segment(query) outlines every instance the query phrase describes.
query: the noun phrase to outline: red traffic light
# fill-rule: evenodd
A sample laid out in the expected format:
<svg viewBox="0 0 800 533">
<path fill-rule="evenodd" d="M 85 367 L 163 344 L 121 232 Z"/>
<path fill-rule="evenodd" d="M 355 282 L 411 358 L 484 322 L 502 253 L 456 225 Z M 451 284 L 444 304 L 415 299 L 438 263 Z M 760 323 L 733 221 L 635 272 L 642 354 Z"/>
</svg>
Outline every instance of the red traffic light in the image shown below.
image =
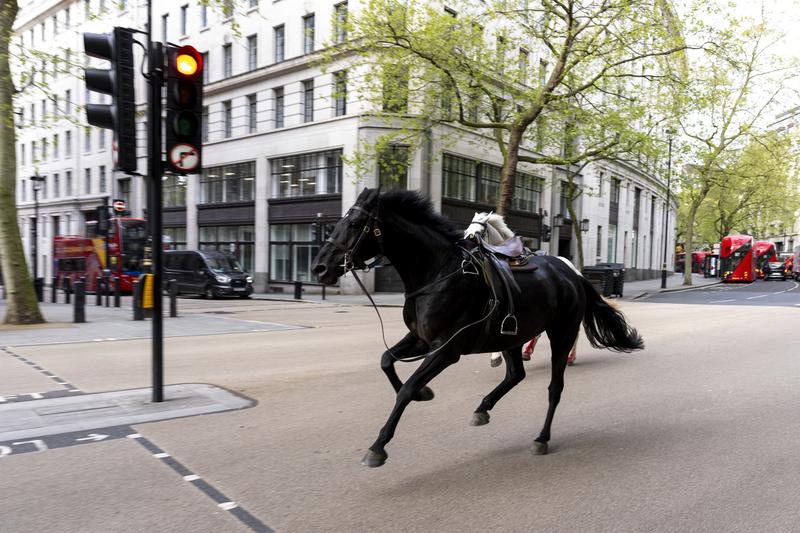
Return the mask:
<svg viewBox="0 0 800 533">
<path fill-rule="evenodd" d="M 189 77 L 194 76 L 203 70 L 203 60 L 201 54 L 193 47 L 189 45 L 186 45 L 179 48 L 176 53 L 174 66 L 178 74 L 182 76 Z"/>
</svg>

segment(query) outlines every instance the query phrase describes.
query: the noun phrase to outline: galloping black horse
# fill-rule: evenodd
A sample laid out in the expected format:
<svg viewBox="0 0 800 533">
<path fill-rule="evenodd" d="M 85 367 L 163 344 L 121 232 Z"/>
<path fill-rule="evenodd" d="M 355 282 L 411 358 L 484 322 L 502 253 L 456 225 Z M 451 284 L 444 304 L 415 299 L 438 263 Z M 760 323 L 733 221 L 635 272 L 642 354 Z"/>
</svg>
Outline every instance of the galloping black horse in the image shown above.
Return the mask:
<svg viewBox="0 0 800 533">
<path fill-rule="evenodd" d="M 474 413 L 471 423 L 476 426 L 488 423 L 490 410 L 498 400 L 525 377 L 521 348 L 526 341 L 545 331 L 552 343 L 552 375 L 549 387 L 549 405 L 543 429 L 533 443 L 532 452 L 538 454 L 547 453 L 553 416 L 560 399 L 568 355 L 583 321 L 588 339 L 593 346 L 626 352 L 643 348 L 643 341 L 637 332 L 627 324 L 623 315 L 604 300 L 587 280 L 560 259 L 549 256 L 530 257 L 538 268 L 532 272 L 513 274 L 520 289 L 514 300 L 519 327 L 515 335 L 500 334 L 501 322 L 507 314 L 508 306 L 486 281 L 474 259 L 464 248 L 460 235 L 445 218 L 435 212 L 429 200 L 413 191 L 365 189 L 351 208 L 339 222 L 313 262 L 312 269 L 322 283 L 331 284 L 348 271 L 366 268 L 366 261 L 378 256 L 388 257 L 402 279 L 407 293 L 403 313 L 409 333 L 398 343 L 382 354 L 381 366 L 397 393 L 395 407 L 361 463 L 372 468 L 383 465 L 387 457 L 385 446 L 391 440 L 403 411 L 412 400 L 423 401 L 433 399 L 433 392 L 426 384 L 464 354 L 502 351 L 507 370 L 504 380 L 484 398 Z M 394 369 L 395 361 L 422 355 L 423 361 L 404 384 Z"/>
</svg>

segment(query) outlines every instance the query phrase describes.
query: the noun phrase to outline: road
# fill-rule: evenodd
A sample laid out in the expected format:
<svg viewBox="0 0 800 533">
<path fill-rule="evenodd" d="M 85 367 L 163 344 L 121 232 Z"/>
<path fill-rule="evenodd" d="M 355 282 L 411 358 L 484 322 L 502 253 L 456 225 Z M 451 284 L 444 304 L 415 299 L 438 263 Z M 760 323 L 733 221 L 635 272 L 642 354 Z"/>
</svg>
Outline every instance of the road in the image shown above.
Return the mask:
<svg viewBox="0 0 800 533">
<path fill-rule="evenodd" d="M 377 363 L 382 347 L 378 322 L 372 308 L 346 305 L 268 301 L 181 301 L 186 324 L 195 314 L 256 328 L 165 339 L 167 383 L 212 383 L 257 401 L 255 408 L 135 425 L 102 441 L 88 435 L 79 444 L 38 451 L 35 444 L 4 443 L 10 451 L 0 458 L 0 513 L 3 531 L 279 531 L 283 532 L 506 531 L 796 531 L 800 522 L 800 415 L 800 342 L 797 335 L 799 292 L 794 282 L 759 282 L 750 286 L 720 286 L 620 302 L 621 308 L 645 338 L 646 350 L 629 355 L 591 349 L 581 337 L 576 365 L 567 369 L 567 386 L 554 423 L 550 456 L 533 456 L 528 450 L 544 419 L 549 378 L 548 343 L 544 337 L 526 368 L 529 376 L 494 408 L 490 425 L 475 428 L 467 424 L 480 399 L 500 381 L 504 368 L 490 368 L 487 355 L 467 356 L 432 382 L 436 400 L 409 407 L 390 446 L 387 465 L 377 469 L 362 468 L 358 462 L 389 413 L 394 396 Z M 25 395 L 66 389 L 55 378 L 86 394 L 149 386 L 149 340 L 122 340 L 10 346 L 0 354 L 0 396 L 36 402 Z M 399 308 L 382 308 L 388 340 L 399 339 L 404 331 Z M 53 334 L 50 327 L 29 330 L 32 338 Z M 286 326 L 264 332 L 257 324 Z M 401 366 L 404 377 L 415 365 Z"/>
</svg>

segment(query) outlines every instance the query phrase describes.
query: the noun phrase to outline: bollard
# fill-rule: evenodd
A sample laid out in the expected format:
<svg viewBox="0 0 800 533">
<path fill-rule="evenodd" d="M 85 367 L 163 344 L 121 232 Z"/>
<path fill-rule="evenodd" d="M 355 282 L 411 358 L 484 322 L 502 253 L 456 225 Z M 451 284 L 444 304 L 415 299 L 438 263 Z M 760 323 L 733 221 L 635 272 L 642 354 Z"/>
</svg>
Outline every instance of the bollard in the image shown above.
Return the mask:
<svg viewBox="0 0 800 533">
<path fill-rule="evenodd" d="M 302 299 L 302 282 L 298 281 L 297 280 L 294 284 L 294 299 Z"/>
<path fill-rule="evenodd" d="M 168 290 L 170 301 L 170 317 L 177 317 L 177 281 L 174 279 L 170 279 L 168 282 Z"/>
<path fill-rule="evenodd" d="M 111 289 L 110 285 L 111 281 L 110 274 L 104 276 L 104 285 L 105 303 L 105 307 L 110 307 Z"/>
<path fill-rule="evenodd" d="M 96 277 L 95 296 L 96 296 L 95 301 L 96 306 L 102 306 L 102 289 L 101 291 L 102 283 L 102 277 L 98 276 Z"/>
<path fill-rule="evenodd" d="M 70 305 L 71 301 L 71 279 L 68 277 L 64 277 L 62 283 L 62 288 L 65 294 L 65 303 Z"/>
<path fill-rule="evenodd" d="M 51 303 L 57 303 L 57 288 L 58 278 L 56 277 L 52 277 L 51 286 Z"/>
<path fill-rule="evenodd" d="M 133 283 L 133 297 L 132 301 L 133 313 L 133 320 L 144 320 L 144 312 L 142 306 L 142 300 L 143 284 L 139 279 Z"/>
<path fill-rule="evenodd" d="M 320 299 L 325 300 L 326 298 L 326 286 L 324 283 L 322 286 L 322 298 Z"/>
<path fill-rule="evenodd" d="M 75 282 L 74 287 L 75 296 L 74 303 L 74 323 L 86 323 L 85 312 L 85 286 L 83 282 Z"/>
<path fill-rule="evenodd" d="M 44 291 L 44 278 L 38 277 L 33 280 L 35 293 L 38 302 L 44 302 L 44 297 L 43 293 Z"/>
<path fill-rule="evenodd" d="M 120 291 L 120 279 L 117 275 L 113 278 L 114 296 L 114 307 L 118 308 L 121 306 Z"/>
</svg>

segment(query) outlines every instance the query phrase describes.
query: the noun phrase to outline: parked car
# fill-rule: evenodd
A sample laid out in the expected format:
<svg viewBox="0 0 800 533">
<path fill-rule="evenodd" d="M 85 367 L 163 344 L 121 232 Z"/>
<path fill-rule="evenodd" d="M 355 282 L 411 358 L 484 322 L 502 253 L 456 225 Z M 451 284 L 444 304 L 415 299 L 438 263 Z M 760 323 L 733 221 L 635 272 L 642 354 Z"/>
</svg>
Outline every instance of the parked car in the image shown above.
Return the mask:
<svg viewBox="0 0 800 533">
<path fill-rule="evenodd" d="M 765 275 L 764 280 L 777 279 L 785 281 L 787 277 L 783 262 L 778 261 L 776 262 L 768 262 L 767 265 L 768 267 L 765 271 Z"/>
<path fill-rule="evenodd" d="M 163 279 L 165 284 L 172 279 L 176 279 L 178 294 L 200 294 L 210 300 L 219 296 L 238 296 L 242 298 L 248 298 L 253 292 L 251 275 L 245 271 L 234 257 L 226 253 L 214 251 L 169 251 L 163 252 Z"/>
</svg>

